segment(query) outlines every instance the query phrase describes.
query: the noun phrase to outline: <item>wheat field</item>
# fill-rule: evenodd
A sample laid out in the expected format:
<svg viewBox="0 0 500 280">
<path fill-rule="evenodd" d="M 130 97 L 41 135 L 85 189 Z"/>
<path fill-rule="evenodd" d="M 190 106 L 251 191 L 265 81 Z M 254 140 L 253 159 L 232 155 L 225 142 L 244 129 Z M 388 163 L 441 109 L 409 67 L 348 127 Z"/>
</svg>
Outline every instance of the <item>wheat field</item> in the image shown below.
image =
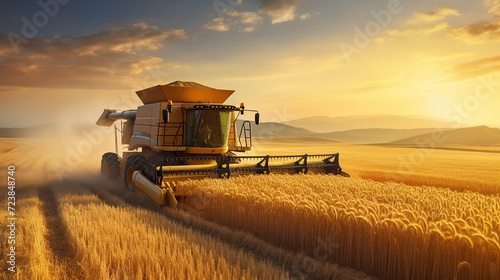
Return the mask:
<svg viewBox="0 0 500 280">
<path fill-rule="evenodd" d="M 177 186 L 184 191 L 193 190 L 193 198 L 186 200 L 191 209 L 196 210 L 203 217 L 214 222 L 250 232 L 272 243 L 362 271 L 382 279 L 498 279 L 498 265 L 500 261 L 500 196 L 489 196 L 471 192 L 460 193 L 441 188 L 427 187 L 413 187 L 396 183 L 383 183 L 361 179 L 337 177 L 330 175 L 271 175 L 238 177 L 228 180 L 211 180 L 183 182 Z"/>
<path fill-rule="evenodd" d="M 308 148 L 308 153 L 341 151 L 341 166 L 355 178 L 344 178 L 320 174 L 244 176 L 223 180 L 184 181 L 177 187 L 192 192 L 192 196 L 185 197 L 178 209 L 158 209 L 138 193 L 127 193 L 120 184 L 101 179 L 99 175 L 100 155 L 110 147 L 95 147 L 80 155 L 70 154 L 78 143 L 65 140 L 54 146 L 54 139 L 0 139 L 1 167 L 0 180 L 6 181 L 7 165 L 16 165 L 18 218 L 17 237 L 17 273 L 13 274 L 2 267 L 0 275 L 4 279 L 287 279 L 500 279 L 500 178 L 500 158 L 494 153 L 435 150 L 422 161 L 400 170 L 398 166 L 413 154 L 423 152 L 417 149 L 365 146 L 344 144 L 333 147 L 321 144 Z M 298 144 L 276 145 L 268 143 L 268 148 L 256 149 L 257 154 L 297 154 Z M 0 261 L 5 264 L 8 250 L 5 211 L 0 222 L 2 228 Z M 1 201 L 6 201 L 6 191 L 1 191 Z"/>
<path fill-rule="evenodd" d="M 329 153 L 340 152 L 340 162 L 343 169 L 354 176 L 381 182 L 395 182 L 415 186 L 430 186 L 447 188 L 457 191 L 472 191 L 487 194 L 500 194 L 500 149 L 492 147 L 486 151 L 480 152 L 485 147 L 456 147 L 452 150 L 420 148 L 391 147 L 372 145 L 358 145 L 341 143 L 335 144 L 318 142 L 311 145 L 306 142 L 290 143 L 285 144 L 271 139 L 258 139 L 254 154 L 299 154 L 305 151 L 310 154 L 317 153 Z M 467 151 L 471 149 L 475 151 Z"/>
</svg>

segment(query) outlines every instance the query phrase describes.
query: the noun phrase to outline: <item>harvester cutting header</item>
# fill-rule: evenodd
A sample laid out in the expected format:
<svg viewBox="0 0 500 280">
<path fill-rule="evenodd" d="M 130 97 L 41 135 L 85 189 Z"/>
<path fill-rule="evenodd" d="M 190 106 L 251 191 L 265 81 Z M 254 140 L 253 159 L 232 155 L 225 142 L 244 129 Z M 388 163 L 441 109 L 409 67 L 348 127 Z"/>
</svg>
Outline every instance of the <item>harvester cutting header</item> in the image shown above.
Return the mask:
<svg viewBox="0 0 500 280">
<path fill-rule="evenodd" d="M 227 178 L 232 175 L 282 173 L 306 173 L 310 170 L 348 176 L 339 165 L 339 154 L 270 156 L 239 156 L 234 153 L 252 150 L 252 129 L 250 121 L 237 122 L 239 116 L 249 112 L 255 113 L 255 125 L 260 123 L 259 111 L 246 109 L 243 102 L 238 106 L 225 104 L 226 100 L 233 94 L 234 90 L 215 89 L 192 82 L 177 81 L 169 84 L 153 86 L 136 92 L 143 104 L 135 110 L 120 111 L 105 109 L 96 124 L 102 126 L 110 126 L 117 120 L 122 120 L 121 130 L 121 140 L 123 145 L 128 145 L 128 150 L 121 157 L 116 153 L 109 152 L 102 156 L 101 171 L 103 175 L 113 179 L 123 178 L 126 187 L 131 190 L 139 189 L 150 197 L 159 205 L 168 205 L 173 206 L 177 205 L 176 197 L 184 195 L 176 192 L 175 182 L 179 180 L 210 177 Z"/>
</svg>

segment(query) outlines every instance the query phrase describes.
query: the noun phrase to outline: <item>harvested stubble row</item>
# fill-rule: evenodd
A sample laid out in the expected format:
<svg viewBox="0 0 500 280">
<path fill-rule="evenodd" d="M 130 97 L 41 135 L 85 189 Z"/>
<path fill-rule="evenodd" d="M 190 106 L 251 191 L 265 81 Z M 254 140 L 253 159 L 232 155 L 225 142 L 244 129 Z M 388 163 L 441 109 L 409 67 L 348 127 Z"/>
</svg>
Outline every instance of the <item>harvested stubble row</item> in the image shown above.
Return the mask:
<svg viewBox="0 0 500 280">
<path fill-rule="evenodd" d="M 38 196 L 38 189 L 31 187 L 17 192 L 17 205 L 23 207 L 17 207 L 16 216 L 16 235 L 15 243 L 8 243 L 7 238 L 1 238 L 0 251 L 1 251 L 0 260 L 2 264 L 2 270 L 0 273 L 0 279 L 60 279 L 55 276 L 65 274 L 65 268 L 59 266 L 52 253 L 48 248 L 48 242 L 45 238 L 47 233 L 44 216 L 40 208 L 42 203 Z M 7 255 L 10 251 L 11 246 L 15 247 L 15 255 L 16 259 L 15 274 L 7 270 L 9 257 Z M 8 219 L 7 215 L 1 219 L 0 225 L 2 229 L 7 229 Z M 7 235 L 2 236 L 7 237 Z"/>
<path fill-rule="evenodd" d="M 304 252 L 318 259 L 326 260 L 366 272 L 370 275 L 386 279 L 500 279 L 500 196 L 489 196 L 471 192 L 456 192 L 446 189 L 430 187 L 414 187 L 393 183 L 383 183 L 353 178 L 344 178 L 327 175 L 259 175 L 236 177 L 227 180 L 184 181 L 177 186 L 182 191 L 192 190 L 193 196 L 184 202 L 191 208 L 198 211 L 202 217 L 220 224 L 247 231 L 276 245 Z"/>
</svg>

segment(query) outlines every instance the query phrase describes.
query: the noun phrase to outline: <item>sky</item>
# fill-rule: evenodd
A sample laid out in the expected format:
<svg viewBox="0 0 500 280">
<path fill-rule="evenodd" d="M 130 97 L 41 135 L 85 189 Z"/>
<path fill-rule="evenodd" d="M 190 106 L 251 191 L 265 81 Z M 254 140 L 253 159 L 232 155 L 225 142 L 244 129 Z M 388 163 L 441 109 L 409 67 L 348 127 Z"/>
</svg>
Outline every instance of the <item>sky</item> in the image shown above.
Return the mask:
<svg viewBox="0 0 500 280">
<path fill-rule="evenodd" d="M 500 0 L 442 0 L 428 1 L 394 0 L 371 1 L 367 0 L 270 0 L 124 1 L 41 0 L 37 1 L 1 1 L 0 6 L 0 127 L 17 127 L 56 122 L 94 123 L 104 108 L 131 109 L 141 104 L 135 94 L 137 90 L 178 80 L 193 81 L 211 87 L 237 90 L 227 102 L 234 104 L 245 102 L 247 108 L 260 110 L 262 121 L 285 121 L 312 116 L 338 116 L 384 114 L 431 117 L 475 125 L 500 126 Z"/>
</svg>

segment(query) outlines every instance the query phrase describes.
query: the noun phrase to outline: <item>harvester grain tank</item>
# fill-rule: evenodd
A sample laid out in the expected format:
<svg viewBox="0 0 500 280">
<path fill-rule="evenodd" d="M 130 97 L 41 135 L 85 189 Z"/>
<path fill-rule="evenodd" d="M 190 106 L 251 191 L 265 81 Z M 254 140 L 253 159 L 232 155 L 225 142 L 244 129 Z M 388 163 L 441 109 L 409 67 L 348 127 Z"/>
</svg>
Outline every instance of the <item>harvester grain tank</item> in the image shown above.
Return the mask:
<svg viewBox="0 0 500 280">
<path fill-rule="evenodd" d="M 282 173 L 306 173 L 310 171 L 348 176 L 339 165 L 339 153 L 316 155 L 252 156 L 238 155 L 234 153 L 243 153 L 252 149 L 251 121 L 237 122 L 239 116 L 249 112 L 255 113 L 255 125 L 260 123 L 259 111 L 246 109 L 243 103 L 237 106 L 224 103 L 235 91 L 211 88 L 192 82 L 177 81 L 169 84 L 153 86 L 136 92 L 143 104 L 134 110 L 121 111 L 105 109 L 96 124 L 102 126 L 111 126 L 116 120 L 121 120 L 121 140 L 123 145 L 127 145 L 127 151 L 120 156 L 116 153 L 108 152 L 102 156 L 101 171 L 103 175 L 113 179 L 123 178 L 125 187 L 131 190 L 140 189 L 159 205 L 168 205 L 173 206 L 177 205 L 176 197 L 184 195 L 177 192 L 175 182 L 181 180 L 211 177 L 228 178 L 232 175 Z"/>
</svg>

